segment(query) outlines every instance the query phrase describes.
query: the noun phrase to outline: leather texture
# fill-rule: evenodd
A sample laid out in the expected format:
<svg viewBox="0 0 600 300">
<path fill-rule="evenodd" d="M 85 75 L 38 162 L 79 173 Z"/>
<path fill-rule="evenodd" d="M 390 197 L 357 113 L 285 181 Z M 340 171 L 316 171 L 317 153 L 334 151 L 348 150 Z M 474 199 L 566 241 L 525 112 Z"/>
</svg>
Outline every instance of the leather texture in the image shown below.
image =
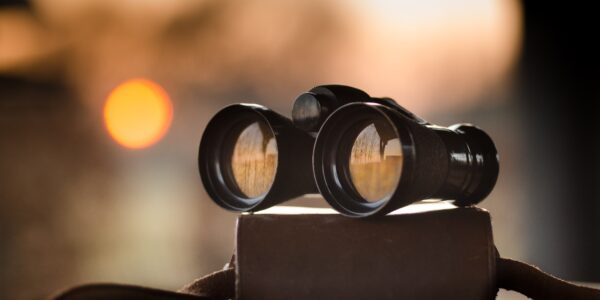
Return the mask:
<svg viewBox="0 0 600 300">
<path fill-rule="evenodd" d="M 381 218 L 355 219 L 336 214 L 306 215 L 288 215 L 266 214 L 242 215 L 238 220 L 236 262 L 236 294 L 241 299 L 456 299 L 493 299 L 496 294 L 496 251 L 493 243 L 490 217 L 487 211 L 476 208 L 457 208 L 412 214 L 389 215 Z"/>
</svg>

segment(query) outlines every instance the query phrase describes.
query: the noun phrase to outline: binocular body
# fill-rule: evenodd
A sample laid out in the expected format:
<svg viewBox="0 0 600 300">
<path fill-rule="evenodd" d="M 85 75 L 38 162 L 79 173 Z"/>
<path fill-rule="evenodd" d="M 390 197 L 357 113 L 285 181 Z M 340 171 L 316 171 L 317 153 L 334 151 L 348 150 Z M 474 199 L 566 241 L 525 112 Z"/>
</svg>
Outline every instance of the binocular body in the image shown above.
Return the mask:
<svg viewBox="0 0 600 300">
<path fill-rule="evenodd" d="M 385 214 L 413 202 L 433 198 L 454 200 L 455 205 L 466 206 L 478 203 L 491 192 L 498 176 L 498 158 L 494 144 L 485 132 L 469 124 L 458 124 L 447 128 L 429 124 L 387 98 L 373 98 L 361 90 L 345 86 L 334 85 L 317 87 L 295 99 L 292 115 L 293 121 L 262 106 L 254 104 L 239 104 L 228 106 L 215 115 L 204 132 L 199 150 L 199 170 L 206 190 L 216 203 L 226 209 L 237 211 L 258 211 L 304 194 L 319 192 L 332 207 L 347 216 L 362 217 Z"/>
</svg>

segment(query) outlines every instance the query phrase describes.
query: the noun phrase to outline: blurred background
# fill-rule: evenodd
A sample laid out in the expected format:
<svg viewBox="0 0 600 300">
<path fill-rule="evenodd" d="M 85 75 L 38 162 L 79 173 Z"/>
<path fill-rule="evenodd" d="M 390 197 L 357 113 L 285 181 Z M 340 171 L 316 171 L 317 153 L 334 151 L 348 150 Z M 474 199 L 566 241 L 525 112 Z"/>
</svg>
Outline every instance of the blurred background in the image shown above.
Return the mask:
<svg viewBox="0 0 600 300">
<path fill-rule="evenodd" d="M 294 97 L 316 85 L 334 83 L 356 86 L 375 96 L 387 96 L 431 122 L 445 126 L 464 121 L 476 124 L 494 137 L 502 164 L 496 189 L 481 205 L 492 213 L 496 245 L 502 255 L 532 263 L 553 274 L 569 280 L 600 282 L 600 188 L 597 109 L 600 98 L 597 21 L 589 7 L 564 4 L 525 4 L 515 0 L 328 1 L 228 0 L 177 1 L 105 0 L 1 0 L 0 5 L 0 299 L 42 299 L 66 287 L 85 282 L 117 282 L 172 289 L 223 266 L 232 254 L 236 215 L 214 206 L 204 191 L 197 172 L 197 148 L 206 122 L 225 104 L 256 101 L 289 117 Z M 297 199 L 290 205 L 324 206 L 319 199 Z"/>
</svg>

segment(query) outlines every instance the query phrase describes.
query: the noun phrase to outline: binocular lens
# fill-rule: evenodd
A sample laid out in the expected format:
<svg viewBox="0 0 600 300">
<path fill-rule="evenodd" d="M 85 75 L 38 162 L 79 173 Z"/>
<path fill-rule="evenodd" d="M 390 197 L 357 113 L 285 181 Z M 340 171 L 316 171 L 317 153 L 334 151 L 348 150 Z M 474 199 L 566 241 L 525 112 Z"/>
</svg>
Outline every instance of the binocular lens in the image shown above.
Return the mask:
<svg viewBox="0 0 600 300">
<path fill-rule="evenodd" d="M 403 158 L 401 150 L 401 143 L 399 138 L 389 124 L 383 120 L 377 120 L 373 122 L 369 122 L 363 126 L 353 140 L 353 144 L 351 150 L 348 164 L 350 176 L 353 185 L 357 192 L 368 202 L 375 202 L 390 196 L 394 191 L 400 179 L 402 168 L 402 162 Z"/>
<path fill-rule="evenodd" d="M 273 133 L 266 123 L 258 121 L 250 124 L 241 131 L 233 148 L 231 159 L 231 169 L 235 183 L 244 196 L 250 198 L 255 198 L 265 194 L 269 191 L 274 180 L 275 174 L 277 168 L 278 152 L 276 142 Z"/>
</svg>

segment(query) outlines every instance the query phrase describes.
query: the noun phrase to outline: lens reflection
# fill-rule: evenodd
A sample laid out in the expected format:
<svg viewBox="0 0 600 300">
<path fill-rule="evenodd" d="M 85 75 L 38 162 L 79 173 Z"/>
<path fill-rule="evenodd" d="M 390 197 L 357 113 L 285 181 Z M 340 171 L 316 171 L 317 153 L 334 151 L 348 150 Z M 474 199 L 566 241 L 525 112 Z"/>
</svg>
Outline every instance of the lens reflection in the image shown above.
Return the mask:
<svg viewBox="0 0 600 300">
<path fill-rule="evenodd" d="M 400 179 L 403 160 L 400 140 L 391 127 L 386 122 L 378 121 L 369 124 L 360 131 L 356 138 L 352 147 L 349 162 L 349 172 L 354 186 L 358 193 L 366 200 L 370 202 L 374 202 L 391 195 L 394 191 Z"/>
<path fill-rule="evenodd" d="M 277 166 L 278 151 L 275 139 L 273 133 L 267 125 L 261 122 L 254 122 L 241 131 L 234 147 L 231 159 L 231 166 L 234 179 L 240 191 L 248 198 L 254 198 L 265 194 L 270 188 L 274 179 Z"/>
</svg>

